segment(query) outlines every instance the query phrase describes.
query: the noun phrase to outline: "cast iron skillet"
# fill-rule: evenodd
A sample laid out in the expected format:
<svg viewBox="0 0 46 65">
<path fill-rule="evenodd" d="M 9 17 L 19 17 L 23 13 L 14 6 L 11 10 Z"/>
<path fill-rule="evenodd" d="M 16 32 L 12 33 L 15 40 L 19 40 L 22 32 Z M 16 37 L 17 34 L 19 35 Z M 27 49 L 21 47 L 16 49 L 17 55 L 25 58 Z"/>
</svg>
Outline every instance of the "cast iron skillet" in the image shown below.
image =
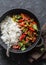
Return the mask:
<svg viewBox="0 0 46 65">
<path fill-rule="evenodd" d="M 8 15 L 8 16 L 12 16 L 14 14 L 24 13 L 28 15 L 36 21 L 38 25 L 39 33 L 38 31 L 38 36 L 37 40 L 33 43 L 31 47 L 29 47 L 24 51 L 18 50 L 10 49 L 10 52 L 17 53 L 22 53 L 27 52 L 31 50 L 37 45 L 39 40 L 40 40 L 41 34 L 40 29 L 41 31 L 40 26 L 40 24 L 36 16 L 32 13 L 24 9 L 11 9 L 13 10 L 8 11 L 4 14 L 2 15 L 0 19 L 0 24 L 4 18 Z M 7 49 L 7 47 L 1 39 L 0 40 L 1 40 L 0 45 L 6 49 Z M 1 28 L 0 30 L 0 38 L 1 36 Z"/>
</svg>

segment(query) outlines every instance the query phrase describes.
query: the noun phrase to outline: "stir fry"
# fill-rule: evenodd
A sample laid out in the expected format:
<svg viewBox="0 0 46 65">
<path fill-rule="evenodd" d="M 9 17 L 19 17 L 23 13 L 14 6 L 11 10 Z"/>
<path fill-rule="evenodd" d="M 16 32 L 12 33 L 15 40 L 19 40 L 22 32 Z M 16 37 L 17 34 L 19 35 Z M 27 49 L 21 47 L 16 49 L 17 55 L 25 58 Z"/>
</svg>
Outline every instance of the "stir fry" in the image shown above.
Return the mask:
<svg viewBox="0 0 46 65">
<path fill-rule="evenodd" d="M 19 40 L 18 45 L 13 45 L 12 48 L 15 49 L 19 49 L 23 51 L 27 49 L 26 48 L 32 45 L 36 40 L 38 36 L 38 27 L 36 21 L 33 20 L 35 19 L 33 19 L 27 15 L 22 13 L 21 14 L 15 15 L 12 16 L 13 21 L 16 22 L 17 22 L 17 25 L 18 23 L 20 30 L 21 28 L 22 33 L 20 37 L 19 36 Z"/>
</svg>

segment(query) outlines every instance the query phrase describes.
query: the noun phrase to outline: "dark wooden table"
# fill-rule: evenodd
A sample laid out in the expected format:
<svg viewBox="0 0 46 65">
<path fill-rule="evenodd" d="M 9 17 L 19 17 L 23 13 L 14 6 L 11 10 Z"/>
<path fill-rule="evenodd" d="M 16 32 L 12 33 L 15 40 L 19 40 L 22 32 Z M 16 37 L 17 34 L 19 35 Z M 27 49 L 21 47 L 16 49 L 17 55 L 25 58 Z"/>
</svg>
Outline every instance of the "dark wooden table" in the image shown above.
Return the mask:
<svg viewBox="0 0 46 65">
<path fill-rule="evenodd" d="M 23 8 L 23 9 L 26 9 L 32 12 L 32 13 L 34 13 L 39 20 L 41 25 L 41 28 L 45 23 L 46 22 L 46 0 L 0 0 L 0 18 L 5 12 L 9 10 L 14 9 L 14 8 Z M 17 65 L 16 62 L 13 61 L 13 62 L 11 61 L 10 63 L 9 61 L 8 58 L 5 57 L 5 56 L 3 56 L 3 54 L 2 54 L 2 47 L 0 46 L 0 65 Z M 41 59 L 40 61 L 39 60 L 37 64 L 34 64 L 37 65 L 37 64 L 39 65 L 41 63 L 42 65 L 46 65 L 46 64 L 43 64 L 46 63 L 46 52 L 44 55 Z M 30 65 L 27 63 L 27 61 L 25 62 L 25 64 L 22 65 Z M 42 60 L 42 59 L 45 59 L 45 60 Z M 39 63 L 39 62 L 41 62 Z M 1 43 L 1 42 L 0 42 Z M 42 60 L 42 61 L 41 60 Z"/>
</svg>

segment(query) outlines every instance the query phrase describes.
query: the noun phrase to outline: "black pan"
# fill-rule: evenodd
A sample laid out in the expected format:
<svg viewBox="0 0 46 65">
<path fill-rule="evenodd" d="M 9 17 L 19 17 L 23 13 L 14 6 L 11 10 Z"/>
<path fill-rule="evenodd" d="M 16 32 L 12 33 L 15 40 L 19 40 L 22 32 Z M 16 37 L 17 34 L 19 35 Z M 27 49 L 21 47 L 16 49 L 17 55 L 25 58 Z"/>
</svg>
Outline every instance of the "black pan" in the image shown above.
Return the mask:
<svg viewBox="0 0 46 65">
<path fill-rule="evenodd" d="M 31 50 L 37 45 L 39 40 L 40 40 L 41 34 L 40 30 L 41 32 L 40 25 L 40 24 L 36 16 L 32 13 L 24 9 L 13 9 L 9 11 L 8 11 L 4 14 L 2 15 L 0 19 L 0 24 L 4 18 L 8 15 L 9 17 L 9 15 L 12 16 L 14 14 L 24 13 L 28 15 L 32 18 L 37 22 L 39 31 L 38 30 L 38 35 L 37 40 L 33 43 L 31 47 L 29 47 L 24 51 L 18 50 L 10 49 L 10 52 L 17 53 L 23 53 L 27 52 Z M 1 43 L 0 41 L 0 45 L 6 49 L 7 49 L 7 47 L 1 39 L 0 39 Z M 0 36 L 1 38 L 1 28 L 0 30 Z"/>
</svg>

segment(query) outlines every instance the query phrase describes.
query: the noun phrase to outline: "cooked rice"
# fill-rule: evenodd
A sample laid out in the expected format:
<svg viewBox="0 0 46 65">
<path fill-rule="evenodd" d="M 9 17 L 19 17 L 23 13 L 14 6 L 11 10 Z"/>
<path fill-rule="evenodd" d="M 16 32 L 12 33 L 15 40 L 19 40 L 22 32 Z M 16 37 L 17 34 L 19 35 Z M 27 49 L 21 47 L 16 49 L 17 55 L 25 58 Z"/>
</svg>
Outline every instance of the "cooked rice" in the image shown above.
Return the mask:
<svg viewBox="0 0 46 65">
<path fill-rule="evenodd" d="M 6 45 L 7 43 L 7 48 L 9 48 L 14 44 L 18 45 L 17 44 L 19 43 L 17 43 L 19 40 L 19 36 L 21 35 L 21 31 L 19 27 L 16 22 L 13 21 L 11 17 L 6 17 L 5 20 L 2 21 L 1 26 L 1 30 L 2 34 L 1 38 L 5 43 Z"/>
</svg>

